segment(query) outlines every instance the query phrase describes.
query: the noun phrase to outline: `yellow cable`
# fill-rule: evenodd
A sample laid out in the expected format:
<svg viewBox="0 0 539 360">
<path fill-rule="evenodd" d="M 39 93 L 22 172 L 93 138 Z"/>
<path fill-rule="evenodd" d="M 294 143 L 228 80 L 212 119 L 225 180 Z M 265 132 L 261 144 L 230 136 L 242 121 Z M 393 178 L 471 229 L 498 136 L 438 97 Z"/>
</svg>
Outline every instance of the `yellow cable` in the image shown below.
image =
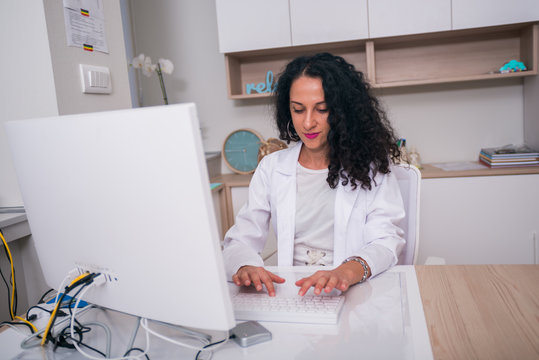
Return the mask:
<svg viewBox="0 0 539 360">
<path fill-rule="evenodd" d="M 51 314 L 45 330 L 42 337 L 41 345 L 42 347 L 45 343 L 52 324 L 52 320 L 53 320 L 59 307 L 60 303 L 60 301 L 57 301 L 57 303 L 52 313 Z"/>
<path fill-rule="evenodd" d="M 45 344 L 48 334 L 52 325 L 52 320 L 54 319 L 57 312 L 60 306 L 60 299 L 58 298 L 56 305 L 53 311 L 50 316 L 48 323 L 42 338 L 41 345 L 42 346 Z M 69 286 L 71 286 L 78 281 L 83 278 L 89 275 L 89 273 L 87 272 L 80 275 L 71 282 Z"/>
<path fill-rule="evenodd" d="M 25 319 L 15 315 L 14 312 L 13 305 L 14 307 L 15 285 L 15 278 L 14 265 L 11 253 L 6 241 L 2 233 L 0 231 L 0 236 L 7 251 L 11 267 L 11 275 L 12 289 L 11 296 L 10 313 L 13 320 L 17 319 L 31 326 L 34 331 L 37 332 L 37 328 L 30 322 Z"/>
<path fill-rule="evenodd" d="M 88 274 L 89 276 L 89 272 L 86 272 L 82 274 L 77 277 L 71 282 L 69 286 L 71 286 L 78 281 L 83 278 L 87 276 Z"/>
</svg>

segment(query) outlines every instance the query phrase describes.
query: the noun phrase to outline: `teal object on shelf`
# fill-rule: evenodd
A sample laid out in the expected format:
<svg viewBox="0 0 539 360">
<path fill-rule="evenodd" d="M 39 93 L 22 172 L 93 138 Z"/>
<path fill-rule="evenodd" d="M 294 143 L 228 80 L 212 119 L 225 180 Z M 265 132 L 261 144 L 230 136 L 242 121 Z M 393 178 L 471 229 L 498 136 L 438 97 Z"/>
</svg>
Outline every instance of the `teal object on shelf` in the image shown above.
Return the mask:
<svg viewBox="0 0 539 360">
<path fill-rule="evenodd" d="M 255 171 L 258 164 L 258 153 L 263 137 L 254 131 L 249 129 L 239 129 L 229 134 L 225 140 L 222 153 L 226 164 L 232 171 L 241 174 L 249 174 Z"/>
</svg>

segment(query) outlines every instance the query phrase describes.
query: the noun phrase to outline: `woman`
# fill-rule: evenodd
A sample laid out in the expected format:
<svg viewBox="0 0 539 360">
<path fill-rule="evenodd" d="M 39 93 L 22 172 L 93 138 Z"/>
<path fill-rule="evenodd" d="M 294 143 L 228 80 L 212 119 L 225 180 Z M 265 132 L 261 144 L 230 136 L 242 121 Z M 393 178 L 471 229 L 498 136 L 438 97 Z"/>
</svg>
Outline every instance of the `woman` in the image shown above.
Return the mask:
<svg viewBox="0 0 539 360">
<path fill-rule="evenodd" d="M 271 219 L 278 240 L 278 262 L 279 266 L 294 265 L 329 265 L 331 270 L 317 272 L 296 282 L 302 297 L 312 285 L 316 294 L 336 288 L 345 292 L 349 286 L 363 281 L 384 271 L 396 263 L 398 255 L 405 242 L 398 224 L 404 217 L 403 203 L 397 182 L 390 170 L 390 165 L 400 154 L 393 131 L 376 99 L 371 96 L 363 75 L 341 57 L 323 53 L 297 58 L 290 62 L 279 78 L 274 96 L 276 123 L 282 140 L 297 142 L 296 146 L 270 154 L 262 159 L 250 182 L 248 203 L 239 212 L 235 224 L 225 235 L 224 256 L 228 276 L 239 286 L 253 286 L 260 291 L 265 286 L 270 296 L 275 296 L 274 283 L 283 283 L 284 279 L 264 269 L 260 253 L 264 247 Z"/>
</svg>

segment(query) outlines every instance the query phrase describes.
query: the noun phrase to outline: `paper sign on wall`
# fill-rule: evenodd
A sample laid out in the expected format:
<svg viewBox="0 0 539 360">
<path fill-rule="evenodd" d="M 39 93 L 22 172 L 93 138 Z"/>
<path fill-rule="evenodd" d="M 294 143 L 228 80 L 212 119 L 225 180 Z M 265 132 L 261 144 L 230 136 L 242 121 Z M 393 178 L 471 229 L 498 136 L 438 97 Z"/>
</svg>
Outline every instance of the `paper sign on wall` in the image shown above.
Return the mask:
<svg viewBox="0 0 539 360">
<path fill-rule="evenodd" d="M 108 48 L 105 35 L 105 30 L 103 4 L 103 0 L 63 0 L 64 10 L 64 18 L 66 31 L 67 45 L 82 48 L 87 51 L 98 51 L 108 53 Z"/>
</svg>

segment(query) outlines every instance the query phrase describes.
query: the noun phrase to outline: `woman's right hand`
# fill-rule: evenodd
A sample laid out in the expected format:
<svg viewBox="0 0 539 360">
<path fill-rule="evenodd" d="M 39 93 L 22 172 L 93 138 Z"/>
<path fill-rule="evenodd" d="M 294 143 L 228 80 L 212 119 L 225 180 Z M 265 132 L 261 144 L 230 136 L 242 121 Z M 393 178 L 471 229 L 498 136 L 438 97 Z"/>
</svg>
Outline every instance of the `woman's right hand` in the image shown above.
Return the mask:
<svg viewBox="0 0 539 360">
<path fill-rule="evenodd" d="M 261 267 L 251 266 L 247 265 L 241 267 L 232 278 L 233 282 L 238 286 L 248 286 L 253 285 L 257 291 L 262 291 L 262 283 L 266 288 L 269 296 L 275 296 L 275 291 L 273 283 L 284 283 L 285 279 Z"/>
</svg>

